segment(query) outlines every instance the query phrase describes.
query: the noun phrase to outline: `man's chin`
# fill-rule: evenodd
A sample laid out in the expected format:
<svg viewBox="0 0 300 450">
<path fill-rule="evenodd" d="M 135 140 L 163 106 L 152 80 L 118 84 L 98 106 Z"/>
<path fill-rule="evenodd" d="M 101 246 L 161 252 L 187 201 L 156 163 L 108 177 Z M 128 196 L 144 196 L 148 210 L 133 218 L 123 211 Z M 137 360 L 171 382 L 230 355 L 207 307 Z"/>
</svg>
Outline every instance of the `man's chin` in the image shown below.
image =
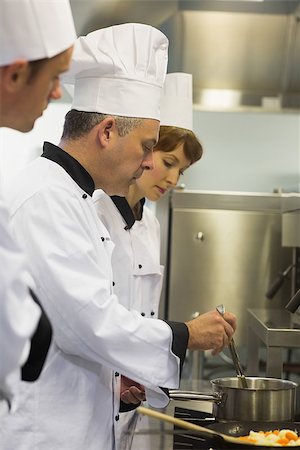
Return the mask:
<svg viewBox="0 0 300 450">
<path fill-rule="evenodd" d="M 23 125 L 19 127 L 14 128 L 17 130 L 23 133 L 27 133 L 31 131 L 32 131 L 33 127 L 33 125 L 31 126 L 23 126 Z"/>
<path fill-rule="evenodd" d="M 126 190 L 125 188 L 121 190 L 116 189 L 106 190 L 102 188 L 107 195 L 112 196 L 126 197 L 127 196 L 129 191 L 129 186 Z"/>
</svg>

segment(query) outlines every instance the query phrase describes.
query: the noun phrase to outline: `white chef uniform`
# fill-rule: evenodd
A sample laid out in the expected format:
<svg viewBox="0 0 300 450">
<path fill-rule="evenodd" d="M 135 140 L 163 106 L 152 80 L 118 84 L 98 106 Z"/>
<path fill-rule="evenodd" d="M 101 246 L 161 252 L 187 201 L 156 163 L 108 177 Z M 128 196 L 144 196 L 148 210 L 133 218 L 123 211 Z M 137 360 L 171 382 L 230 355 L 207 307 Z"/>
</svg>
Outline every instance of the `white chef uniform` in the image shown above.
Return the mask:
<svg viewBox="0 0 300 450">
<path fill-rule="evenodd" d="M 24 256 L 10 233 L 7 210 L 2 198 L 0 201 L 0 262 L 2 267 L 0 279 L 0 396 L 8 399 L 11 404 L 13 400 L 16 387 L 14 382 L 20 378 L 19 368 L 27 359 L 30 348 L 30 338 L 36 328 L 41 313 L 39 307 L 33 300 L 28 288 L 33 284 L 28 284 L 29 280 Z M 31 61 L 42 58 L 51 57 L 70 47 L 76 39 L 74 25 L 69 2 L 65 0 L 0 0 L 0 66 L 8 65 L 20 58 Z"/>
<path fill-rule="evenodd" d="M 148 208 L 143 206 L 144 201 L 141 202 L 141 219 L 135 221 L 133 213 L 125 198 L 116 196 L 110 197 L 101 190 L 96 190 L 93 196 L 97 213 L 101 221 L 106 226 L 115 245 L 112 256 L 112 262 L 115 291 L 121 304 L 131 310 L 135 310 L 145 317 L 157 317 L 162 284 L 163 268 L 160 263 L 160 230 L 159 223 L 153 212 Z M 192 75 L 185 73 L 171 73 L 166 76 L 161 104 L 161 125 L 172 126 L 192 130 Z M 121 413 L 118 429 L 119 450 L 125 450 L 136 448 L 132 440 L 136 422 L 138 418 L 134 411 Z M 144 450 L 151 449 L 143 440 Z"/>
<path fill-rule="evenodd" d="M 2 199 L 0 199 L 0 261 L 2 265 L 0 287 L 0 400 L 7 400 L 14 409 L 13 399 L 16 392 L 15 378 L 20 378 L 19 369 L 26 360 L 28 356 L 30 347 L 30 343 L 29 339 L 34 331 L 40 316 L 40 309 L 33 301 L 28 288 L 25 268 L 26 268 L 25 258 L 15 241 L 12 237 L 10 231 L 9 218 L 7 209 Z M 13 374 L 17 369 L 17 375 Z"/>
<path fill-rule="evenodd" d="M 92 198 L 94 187 L 93 179 L 76 160 L 55 145 L 45 143 L 43 156 L 32 163 L 19 175 L 22 187 L 12 194 L 11 212 L 14 229 L 22 240 L 31 263 L 30 268 L 37 285 L 37 293 L 53 325 L 54 337 L 47 362 L 38 381 L 31 384 L 21 383 L 22 400 L 13 420 L 6 416 L 0 428 L 0 441 L 2 450 L 54 450 L 115 450 L 114 426 L 118 421 L 120 392 L 114 392 L 114 379 L 121 373 L 145 386 L 149 403 L 157 407 L 162 406 L 160 386 L 170 388 L 178 386 L 180 363 L 183 359 L 189 334 L 185 325 L 144 318 L 137 312 L 130 312 L 120 304 L 113 290 L 113 280 L 111 264 L 112 243 L 107 229 L 97 216 Z M 134 94 L 133 86 L 138 77 L 137 98 L 143 98 L 140 84 L 144 84 L 144 94 L 151 92 L 156 98 L 144 103 L 144 110 L 139 113 L 155 118 L 159 112 L 159 89 L 162 85 L 166 63 L 167 40 L 163 34 L 149 26 L 137 24 L 126 24 L 97 31 L 77 41 L 79 46 L 74 53 L 75 64 L 82 51 L 86 66 L 89 54 L 94 70 L 88 73 L 87 94 L 91 94 L 88 86 L 96 82 L 103 69 L 118 70 L 110 75 L 115 88 L 121 73 L 122 96 L 119 106 L 119 115 L 128 114 L 133 105 L 125 100 Z M 101 95 L 88 96 L 86 105 L 101 111 L 103 104 Z M 128 48 L 134 47 L 134 54 L 128 55 L 123 41 L 127 39 Z M 111 95 L 110 89 L 102 91 L 100 86 L 99 92 L 105 97 Z M 101 53 L 110 56 L 100 65 Z M 86 89 L 80 77 L 79 84 L 75 89 Z M 132 71 L 133 58 L 137 66 L 137 73 Z M 123 69 L 119 72 L 118 55 Z M 110 82 L 106 78 L 105 88 Z"/>
</svg>

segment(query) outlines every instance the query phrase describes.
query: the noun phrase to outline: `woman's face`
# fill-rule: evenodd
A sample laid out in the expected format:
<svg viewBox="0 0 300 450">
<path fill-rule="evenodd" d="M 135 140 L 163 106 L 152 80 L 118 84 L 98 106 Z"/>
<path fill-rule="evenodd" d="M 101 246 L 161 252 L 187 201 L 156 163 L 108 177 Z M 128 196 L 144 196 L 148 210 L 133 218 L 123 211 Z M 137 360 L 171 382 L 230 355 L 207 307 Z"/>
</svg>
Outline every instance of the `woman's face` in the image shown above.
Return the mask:
<svg viewBox="0 0 300 450">
<path fill-rule="evenodd" d="M 166 152 L 155 150 L 153 154 L 154 170 L 145 170 L 142 176 L 136 180 L 136 184 L 142 196 L 151 201 L 156 201 L 167 191 L 177 185 L 180 175 L 190 166 L 191 162 L 185 156 L 183 150 L 183 144 L 180 144 L 174 151 Z"/>
</svg>

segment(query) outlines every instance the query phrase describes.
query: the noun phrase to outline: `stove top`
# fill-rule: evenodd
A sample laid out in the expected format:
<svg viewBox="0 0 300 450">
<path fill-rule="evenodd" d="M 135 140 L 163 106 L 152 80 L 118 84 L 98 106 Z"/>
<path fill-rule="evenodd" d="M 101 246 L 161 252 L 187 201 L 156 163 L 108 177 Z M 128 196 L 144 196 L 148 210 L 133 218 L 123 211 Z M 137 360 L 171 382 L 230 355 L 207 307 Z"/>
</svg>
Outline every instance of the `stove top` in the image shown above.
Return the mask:
<svg viewBox="0 0 300 450">
<path fill-rule="evenodd" d="M 173 445 L 173 450 L 183 450 L 187 449 L 192 450 L 216 450 L 225 449 L 230 450 L 228 442 L 221 441 L 216 444 L 214 441 L 208 441 L 188 431 L 187 433 L 174 434 Z M 212 414 L 206 412 L 177 407 L 175 407 L 174 413 L 174 417 L 205 427 L 216 422 Z M 293 424 L 299 430 L 300 425 L 299 418 L 297 415 L 296 420 Z M 234 445 L 235 449 L 241 448 L 245 449 L 245 445 Z M 266 447 L 254 447 L 257 449 Z M 176 430 L 176 427 L 173 429 Z"/>
<path fill-rule="evenodd" d="M 207 449 L 218 450 L 217 448 L 213 448 L 211 443 L 208 442 L 199 436 L 195 436 L 182 433 L 184 434 L 175 434 L 173 442 L 173 449 L 176 450 L 185 450 L 183 449 L 196 450 Z M 198 411 L 188 409 L 184 408 L 175 407 L 174 413 L 174 417 L 202 426 L 207 426 L 207 425 L 215 422 L 213 415 L 209 413 Z M 173 428 L 176 430 L 176 427 Z"/>
</svg>

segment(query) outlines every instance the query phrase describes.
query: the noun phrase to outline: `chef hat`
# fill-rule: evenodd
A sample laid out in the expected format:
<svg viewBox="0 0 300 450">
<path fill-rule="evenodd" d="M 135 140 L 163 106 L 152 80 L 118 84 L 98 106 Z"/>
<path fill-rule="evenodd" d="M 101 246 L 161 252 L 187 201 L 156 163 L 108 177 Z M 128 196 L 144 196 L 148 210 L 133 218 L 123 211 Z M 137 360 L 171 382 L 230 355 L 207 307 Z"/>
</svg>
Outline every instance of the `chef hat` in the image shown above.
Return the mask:
<svg viewBox="0 0 300 450">
<path fill-rule="evenodd" d="M 193 109 L 192 86 L 192 75 L 187 73 L 170 73 L 167 74 L 164 86 L 161 107 L 161 125 L 165 125 L 179 127 L 193 131 Z"/>
<path fill-rule="evenodd" d="M 62 82 L 68 84 L 74 84 L 74 96 L 72 108 L 82 111 L 93 112 L 130 117 L 160 119 L 160 104 L 163 84 L 165 79 L 168 57 L 168 39 L 163 33 L 149 25 L 134 23 L 128 23 L 104 28 L 90 33 L 86 36 L 78 38 L 75 44 L 70 70 L 62 78 Z"/>
<path fill-rule="evenodd" d="M 0 55 L 0 66 L 7 65 L 18 59 L 24 59 L 31 61 L 52 57 L 71 47 L 74 43 L 76 36 L 69 0 L 0 0 L 0 40 L 1 44 Z"/>
</svg>

